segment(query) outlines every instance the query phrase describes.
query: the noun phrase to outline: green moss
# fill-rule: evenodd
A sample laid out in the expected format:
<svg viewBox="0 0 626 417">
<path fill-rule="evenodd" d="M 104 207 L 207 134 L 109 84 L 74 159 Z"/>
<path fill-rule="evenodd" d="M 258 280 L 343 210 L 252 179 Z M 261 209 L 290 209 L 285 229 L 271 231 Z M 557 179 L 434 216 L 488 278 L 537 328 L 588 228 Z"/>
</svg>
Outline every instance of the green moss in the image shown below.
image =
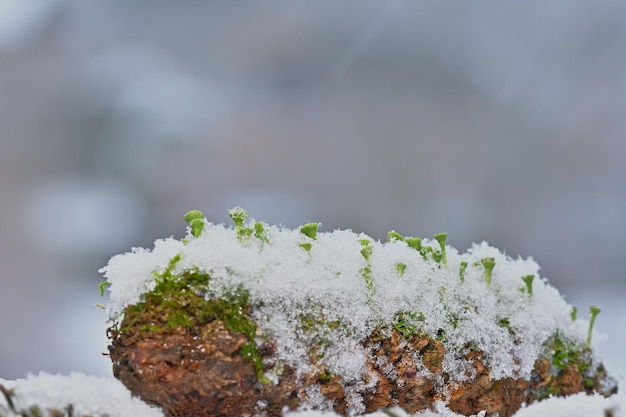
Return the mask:
<svg viewBox="0 0 626 417">
<path fill-rule="evenodd" d="M 141 302 L 126 308 L 124 325 L 119 332 L 128 331 L 138 326 L 141 331 L 164 332 L 182 327 L 192 329 L 215 320 L 221 321 L 228 331 L 244 335 L 249 340 L 242 349 L 242 355 L 253 362 L 259 380 L 264 382 L 262 356 L 255 340 L 257 327 L 253 320 L 247 315 L 249 292 L 241 286 L 222 293 L 219 298 L 205 298 L 209 291 L 210 277 L 208 273 L 201 272 L 197 268 L 185 271 L 179 274 L 174 273 L 175 266 L 182 259 L 180 254 L 171 259 L 162 273 L 155 273 L 155 286 L 153 290 L 143 294 Z"/>
<path fill-rule="evenodd" d="M 425 316 L 421 313 L 401 311 L 396 314 L 393 320 L 392 324 L 395 329 L 402 334 L 405 339 L 411 339 L 414 335 L 418 333 L 420 326 L 419 327 L 420 321 L 424 321 Z"/>
<path fill-rule="evenodd" d="M 565 370 L 571 364 L 583 372 L 587 370 L 591 364 L 590 364 L 588 355 L 585 355 L 585 349 L 566 339 L 557 333 L 548 344 L 549 348 L 548 358 L 554 367 L 559 371 Z"/>
</svg>

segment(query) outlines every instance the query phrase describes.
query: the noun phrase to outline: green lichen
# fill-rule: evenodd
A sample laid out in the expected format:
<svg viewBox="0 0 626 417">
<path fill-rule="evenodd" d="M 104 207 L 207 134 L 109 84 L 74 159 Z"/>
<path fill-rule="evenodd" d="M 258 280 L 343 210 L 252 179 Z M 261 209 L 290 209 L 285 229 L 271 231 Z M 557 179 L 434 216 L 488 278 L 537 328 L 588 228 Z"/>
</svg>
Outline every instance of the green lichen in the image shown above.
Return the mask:
<svg viewBox="0 0 626 417">
<path fill-rule="evenodd" d="M 402 277 L 403 276 L 406 269 L 407 265 L 403 263 L 397 263 L 396 266 L 396 270 L 398 274 L 398 276 Z"/>
</svg>

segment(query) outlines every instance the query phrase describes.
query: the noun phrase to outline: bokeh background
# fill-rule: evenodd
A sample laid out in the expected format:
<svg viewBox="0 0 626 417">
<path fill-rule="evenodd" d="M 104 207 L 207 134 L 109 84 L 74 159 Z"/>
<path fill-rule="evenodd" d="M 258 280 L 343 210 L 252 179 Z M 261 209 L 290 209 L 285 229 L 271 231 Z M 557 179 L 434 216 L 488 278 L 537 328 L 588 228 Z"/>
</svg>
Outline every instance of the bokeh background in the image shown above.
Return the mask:
<svg viewBox="0 0 626 417">
<path fill-rule="evenodd" d="M 618 376 L 626 375 L 626 255 L 626 3 L 558 0 L 547 2 L 336 1 L 78 0 L 0 0 L 0 377 L 13 379 L 35 371 L 111 374 L 106 356 L 106 315 L 94 305 L 98 302 L 99 270 L 111 256 L 135 246 L 150 247 L 155 238 L 184 235 L 183 213 L 198 208 L 213 222 L 228 222 L 227 209 L 237 205 L 246 208 L 254 218 L 291 227 L 315 220 L 325 229 L 350 228 L 384 240 L 388 229 L 425 237 L 447 230 L 449 243 L 464 251 L 474 241 L 486 240 L 513 256 L 531 256 L 543 266 L 542 272 L 585 316 L 590 303 L 604 308 L 596 327 L 608 336 L 600 348 L 608 369 Z"/>
</svg>

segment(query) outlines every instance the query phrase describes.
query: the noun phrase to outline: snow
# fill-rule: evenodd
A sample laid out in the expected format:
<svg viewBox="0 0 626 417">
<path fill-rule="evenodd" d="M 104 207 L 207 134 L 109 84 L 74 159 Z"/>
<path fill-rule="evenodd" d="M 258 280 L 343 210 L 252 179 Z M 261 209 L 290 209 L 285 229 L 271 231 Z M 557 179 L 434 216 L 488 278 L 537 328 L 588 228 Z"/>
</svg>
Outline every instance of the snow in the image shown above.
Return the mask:
<svg viewBox="0 0 626 417">
<path fill-rule="evenodd" d="M 0 384 L 7 389 L 14 389 L 15 395 L 13 400 L 16 411 L 27 410 L 32 406 L 37 406 L 41 410 L 55 409 L 63 411 L 71 404 L 73 408 L 73 415 L 89 415 L 95 417 L 113 416 L 120 417 L 164 417 L 160 409 L 149 406 L 137 398 L 132 397 L 130 393 L 120 381 L 109 377 L 97 377 L 76 373 L 68 375 L 56 375 L 45 373 L 34 375 L 29 375 L 24 379 L 9 381 L 0 378 Z M 8 405 L 4 396 L 0 396 L 0 416 L 10 416 L 22 414 L 9 413 Z"/>
<path fill-rule="evenodd" d="M 443 368 L 453 380 L 467 380 L 467 364 L 454 355 L 470 342 L 484 351 L 494 379 L 510 376 L 527 378 L 546 341 L 557 332 L 568 341 L 582 347 L 586 342 L 589 322 L 582 318 L 571 319 L 571 306 L 539 273 L 539 266 L 531 259 L 513 258 L 483 242 L 462 253 L 447 245 L 444 259 L 439 240 L 422 239 L 420 252 L 401 236 L 384 243 L 348 230 L 314 233 L 263 224 L 258 228 L 253 220 L 230 227 L 210 223 L 202 218 L 203 229 L 188 230 L 184 239 L 169 238 L 157 240 L 153 249 L 133 248 L 130 252 L 114 256 L 101 271 L 107 279 L 110 298 L 106 310 L 112 322 L 120 322 L 125 307 L 140 301 L 144 293 L 155 287 L 154 274 L 165 270 L 175 256 L 181 255 L 172 272 L 177 273 L 194 268 L 210 273 L 211 298 L 240 285 L 250 291 L 251 315 L 266 334 L 276 341 L 276 355 L 302 373 L 309 367 L 308 350 L 312 338 L 322 335 L 330 341 L 321 360 L 328 369 L 343 378 L 344 386 L 364 384 L 368 353 L 361 343 L 373 330 L 392 323 L 402 312 L 407 323 L 432 336 L 443 333 L 445 350 Z M 64 409 L 71 403 L 77 415 L 157 417 L 163 413 L 135 398 L 118 380 L 75 374 L 65 376 L 42 373 L 14 381 L 0 380 L 5 389 L 15 388 L 17 410 L 36 405 L 42 409 Z M 600 415 L 626 416 L 626 396 L 618 393 L 609 398 L 579 394 L 565 398 L 551 398 L 519 410 L 515 417 L 570 417 Z M 285 417 L 336 417 L 324 396 L 316 395 L 314 385 L 310 390 L 310 401 L 299 411 L 285 412 Z M 312 317 L 321 322 L 340 322 L 342 330 L 333 331 L 322 325 L 312 334 L 301 330 L 303 316 Z M 458 416 L 439 401 L 433 410 L 418 412 L 412 416 Z M 364 408 L 356 392 L 345 390 L 352 414 L 361 415 Z M 367 415 L 371 417 L 409 417 L 403 410 L 394 407 Z M 4 397 L 0 397 L 0 416 L 12 416 Z M 484 259 L 492 259 L 496 262 L 489 281 Z M 533 276 L 531 294 L 521 277 Z"/>
<path fill-rule="evenodd" d="M 128 253 L 115 256 L 101 271 L 109 282 L 110 300 L 107 310 L 112 320 L 119 320 L 124 308 L 141 300 L 141 296 L 154 285 L 154 273 L 163 271 L 174 256 L 182 255 L 181 261 L 176 264 L 174 272 L 197 268 L 210 273 L 212 297 L 240 285 L 250 291 L 253 318 L 268 335 L 277 341 L 277 353 L 281 360 L 297 369 L 307 367 L 310 339 L 299 330 L 300 319 L 305 315 L 346 324 L 347 331 L 332 333 L 333 349 L 338 353 L 351 351 L 351 355 L 325 355 L 324 364 L 347 380 L 360 380 L 364 371 L 365 349 L 358 344 L 376 328 L 392 323 L 400 312 L 413 312 L 414 324 L 431 337 L 444 332 L 446 353 L 443 366 L 457 381 L 466 378 L 466 365 L 454 357 L 468 342 L 485 352 L 494 379 L 512 376 L 528 378 L 545 342 L 557 332 L 568 341 L 582 347 L 586 341 L 588 321 L 581 318 L 571 321 L 570 314 L 572 307 L 539 273 L 539 266 L 531 259 L 512 258 L 486 243 L 476 244 L 463 254 L 446 245 L 447 263 L 437 262 L 430 254 L 426 258 L 404 241 L 397 238 L 385 243 L 348 230 L 322 231 L 312 238 L 299 231 L 264 224 L 264 238 L 240 235 L 240 227 L 254 228 L 254 220 L 234 228 L 205 221 L 203 232 L 196 238 L 189 232 L 183 240 L 171 238 L 157 240 L 152 250 L 137 248 Z M 490 257 L 496 261 L 489 284 L 482 261 Z M 421 246 L 437 254 L 440 250 L 439 241 L 424 239 Z M 533 275 L 532 295 L 527 292 L 522 277 Z M 461 262 L 467 263 L 462 280 L 460 274 Z M 366 257 L 362 251 L 366 245 L 372 249 Z M 401 275 L 398 264 L 406 265 Z M 302 248 L 302 243 L 310 245 L 310 249 Z"/>
</svg>

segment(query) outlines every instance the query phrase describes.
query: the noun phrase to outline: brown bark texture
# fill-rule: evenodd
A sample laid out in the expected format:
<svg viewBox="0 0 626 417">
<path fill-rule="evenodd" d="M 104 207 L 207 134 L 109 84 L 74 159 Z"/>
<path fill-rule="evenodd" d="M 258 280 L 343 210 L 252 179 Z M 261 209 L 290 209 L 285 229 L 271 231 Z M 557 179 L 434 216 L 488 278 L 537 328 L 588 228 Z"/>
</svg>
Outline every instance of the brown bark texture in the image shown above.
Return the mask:
<svg viewBox="0 0 626 417">
<path fill-rule="evenodd" d="M 129 323 L 125 319 L 118 329 L 109 329 L 110 351 L 114 373 L 132 392 L 148 403 L 162 407 L 167 416 L 228 417 L 263 415 L 269 417 L 282 416 L 285 408 L 294 410 L 307 403 L 313 386 L 340 415 L 348 416 L 351 412 L 346 394 L 346 383 L 341 376 L 326 371 L 322 365 L 316 365 L 309 374 L 297 376 L 294 369 L 284 364 L 277 382 L 261 382 L 252 360 L 242 354 L 242 347 L 249 341 L 244 335 L 228 330 L 220 320 L 212 320 L 192 328 L 182 326 L 157 330 L 145 330 L 137 322 Z M 408 340 L 394 328 L 390 333 L 374 332 L 364 343 L 371 353 L 364 389 L 359 392 L 368 413 L 386 407 L 399 406 L 410 414 L 428 408 L 437 400 L 445 401 L 450 409 L 462 415 L 471 415 L 486 409 L 488 415 L 511 416 L 525 403 L 529 404 L 549 395 L 569 395 L 580 392 L 611 394 L 616 388 L 607 383 L 606 373 L 600 365 L 592 375 L 571 364 L 558 371 L 546 357 L 538 358 L 531 379 L 515 378 L 492 380 L 482 351 L 469 349 L 465 355 L 474 368 L 474 377 L 467 382 L 454 382 L 442 369 L 444 345 L 433 338 L 415 335 Z M 258 348 L 267 369 L 277 365 L 271 340 Z M 424 367 L 432 372 L 430 377 L 421 376 L 416 370 Z"/>
</svg>

